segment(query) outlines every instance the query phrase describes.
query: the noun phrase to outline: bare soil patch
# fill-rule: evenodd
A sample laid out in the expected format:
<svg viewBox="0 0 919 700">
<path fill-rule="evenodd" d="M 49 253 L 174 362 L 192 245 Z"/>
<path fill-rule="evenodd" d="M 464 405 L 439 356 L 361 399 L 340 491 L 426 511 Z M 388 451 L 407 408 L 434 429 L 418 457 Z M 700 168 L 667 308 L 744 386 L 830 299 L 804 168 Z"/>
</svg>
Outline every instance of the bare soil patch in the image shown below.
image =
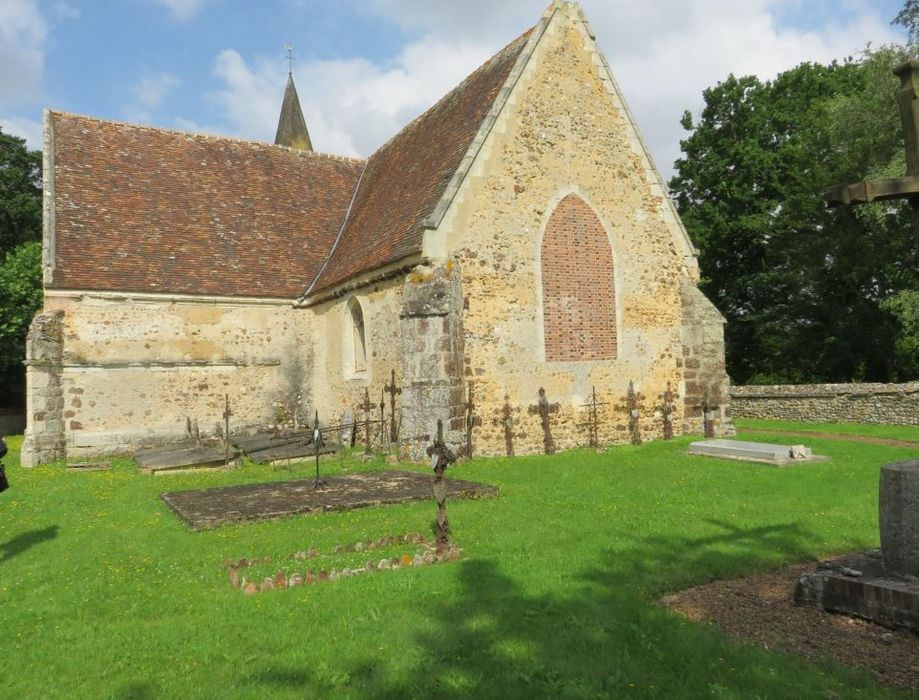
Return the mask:
<svg viewBox="0 0 919 700">
<path fill-rule="evenodd" d="M 919 441 L 846 434 L 811 431 L 790 431 L 778 429 L 752 428 L 742 428 L 739 432 L 744 433 L 770 435 L 784 435 L 792 437 L 817 438 L 882 445 L 919 448 Z"/>
<path fill-rule="evenodd" d="M 795 583 L 801 575 L 814 570 L 815 562 L 733 580 L 716 581 L 663 598 L 662 603 L 693 621 L 716 623 L 733 639 L 753 642 L 765 648 L 800 654 L 812 660 L 830 659 L 842 665 L 863 667 L 875 675 L 882 684 L 902 689 L 919 690 L 919 636 L 904 630 L 891 630 L 857 618 L 795 606 L 792 597 Z"/>
</svg>

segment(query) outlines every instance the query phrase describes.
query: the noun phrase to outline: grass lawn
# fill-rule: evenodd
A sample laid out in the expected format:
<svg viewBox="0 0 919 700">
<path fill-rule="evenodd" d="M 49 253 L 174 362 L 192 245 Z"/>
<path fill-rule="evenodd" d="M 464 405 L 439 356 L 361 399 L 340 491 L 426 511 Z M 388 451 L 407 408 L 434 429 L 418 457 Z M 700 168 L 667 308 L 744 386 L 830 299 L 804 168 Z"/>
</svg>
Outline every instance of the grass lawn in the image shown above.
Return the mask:
<svg viewBox="0 0 919 700">
<path fill-rule="evenodd" d="M 878 544 L 876 502 L 879 465 L 916 455 L 911 449 L 817 439 L 805 441 L 832 461 L 785 469 L 685 456 L 688 439 L 614 448 L 603 454 L 583 450 L 550 457 L 478 460 L 449 470 L 447 475 L 497 484 L 500 498 L 448 503 L 455 539 L 464 549 L 464 561 L 381 573 L 247 597 L 229 586 L 223 560 L 285 553 L 428 529 L 434 513 L 433 501 L 190 533 L 156 497 L 163 491 L 311 476 L 311 464 L 291 469 L 244 468 L 234 472 L 150 477 L 122 461 L 110 472 L 71 474 L 59 466 L 24 470 L 17 465 L 18 438 L 7 460 L 11 489 L 0 495 L 0 698 L 287 697 L 717 697 L 887 697 L 866 674 L 731 643 L 715 627 L 692 624 L 655 604 L 659 596 L 694 584 Z M 325 474 L 384 467 L 332 458 L 324 464 Z"/>
</svg>

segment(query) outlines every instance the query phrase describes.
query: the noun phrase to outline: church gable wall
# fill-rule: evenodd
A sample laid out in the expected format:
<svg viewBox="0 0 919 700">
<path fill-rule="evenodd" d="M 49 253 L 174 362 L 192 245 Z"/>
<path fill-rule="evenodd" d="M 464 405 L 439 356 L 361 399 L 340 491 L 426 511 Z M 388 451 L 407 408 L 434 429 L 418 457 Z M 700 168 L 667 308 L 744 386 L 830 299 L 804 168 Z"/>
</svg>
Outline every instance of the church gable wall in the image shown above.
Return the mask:
<svg viewBox="0 0 919 700">
<path fill-rule="evenodd" d="M 165 443 L 186 437 L 187 420 L 197 424 L 202 435 L 213 435 L 222 419 L 226 394 L 230 397 L 232 432 L 268 426 L 310 404 L 307 379 L 311 373 L 311 347 L 303 340 L 309 336 L 310 317 L 292 308 L 291 303 L 272 300 L 244 300 L 105 295 L 46 294 L 45 312 L 59 312 L 63 345 L 58 379 L 63 400 L 58 418 L 63 429 L 67 457 L 129 452 L 139 447 Z M 42 368 L 29 366 L 30 375 Z"/>
<path fill-rule="evenodd" d="M 640 428 L 647 438 L 663 433 L 659 398 L 669 385 L 683 395 L 680 280 L 695 275 L 695 259 L 627 115 L 577 9 L 563 4 L 549 24 L 442 223 L 426 240 L 426 253 L 456 259 L 463 274 L 466 380 L 474 382 L 481 427 L 474 432 L 477 452 L 504 453 L 505 444 L 502 414 L 505 393 L 514 411 L 515 450 L 520 455 L 544 450 L 540 416 L 526 409 L 537 402 L 539 387 L 545 388 L 548 402 L 561 404 L 552 416 L 553 438 L 561 449 L 587 444 L 584 407 L 593 387 L 606 406 L 600 407 L 600 441 L 627 441 L 627 413 L 620 405 L 631 379 L 643 397 Z M 544 315 L 554 311 L 543 295 L 547 282 L 542 245 L 548 235 L 553 276 L 564 270 L 569 277 L 557 283 L 587 287 L 583 293 L 613 297 L 607 347 L 598 347 L 595 338 L 588 356 L 578 359 L 545 332 Z M 583 202 L 594 214 L 608 241 L 613 274 L 601 275 L 595 259 L 580 245 L 553 243 L 554 212 L 569 220 L 565 202 Z M 678 404 L 673 417 L 676 426 L 682 426 L 682 406 Z M 570 333 L 587 333 L 571 324 Z"/>
</svg>

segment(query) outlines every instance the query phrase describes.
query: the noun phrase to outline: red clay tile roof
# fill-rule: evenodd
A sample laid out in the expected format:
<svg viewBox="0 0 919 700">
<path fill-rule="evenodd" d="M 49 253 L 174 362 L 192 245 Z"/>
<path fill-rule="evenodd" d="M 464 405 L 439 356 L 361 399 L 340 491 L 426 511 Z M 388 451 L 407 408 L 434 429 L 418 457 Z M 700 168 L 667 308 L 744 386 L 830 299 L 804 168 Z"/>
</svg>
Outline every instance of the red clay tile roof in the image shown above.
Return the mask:
<svg viewBox="0 0 919 700">
<path fill-rule="evenodd" d="M 108 122 L 62 113 L 51 113 L 54 139 L 55 228 L 55 273 L 49 288 L 296 298 L 319 270 L 337 236 L 364 162 L 292 151 L 281 147 Z"/>
<path fill-rule="evenodd" d="M 326 266 L 308 291 L 314 293 L 330 288 L 360 273 L 392 263 L 421 250 L 423 231 L 422 222 L 430 216 L 445 191 L 527 42 L 532 29 L 500 51 L 430 109 L 419 117 L 371 156 L 357 192 L 347 224 Z"/>
<path fill-rule="evenodd" d="M 381 148 L 367 162 L 288 150 L 275 146 L 116 123 L 53 112 L 55 216 L 55 272 L 48 288 L 296 298 L 309 286 L 312 294 L 421 251 L 424 221 L 434 211 L 527 42 L 531 29 L 497 54 Z"/>
</svg>

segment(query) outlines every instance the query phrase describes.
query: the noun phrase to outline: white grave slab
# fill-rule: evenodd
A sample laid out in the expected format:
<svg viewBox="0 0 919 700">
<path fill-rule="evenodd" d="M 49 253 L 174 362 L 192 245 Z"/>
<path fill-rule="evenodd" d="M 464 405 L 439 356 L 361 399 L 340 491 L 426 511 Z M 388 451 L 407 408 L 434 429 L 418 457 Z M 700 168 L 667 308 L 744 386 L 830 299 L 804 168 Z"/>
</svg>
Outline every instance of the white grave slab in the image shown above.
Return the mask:
<svg viewBox="0 0 919 700">
<path fill-rule="evenodd" d="M 714 439 L 691 443 L 689 447 L 689 453 L 693 455 L 699 455 L 755 462 L 781 466 L 800 463 L 826 460 L 828 458 L 813 455 L 811 449 L 800 445 L 783 445 L 723 439 Z"/>
</svg>

